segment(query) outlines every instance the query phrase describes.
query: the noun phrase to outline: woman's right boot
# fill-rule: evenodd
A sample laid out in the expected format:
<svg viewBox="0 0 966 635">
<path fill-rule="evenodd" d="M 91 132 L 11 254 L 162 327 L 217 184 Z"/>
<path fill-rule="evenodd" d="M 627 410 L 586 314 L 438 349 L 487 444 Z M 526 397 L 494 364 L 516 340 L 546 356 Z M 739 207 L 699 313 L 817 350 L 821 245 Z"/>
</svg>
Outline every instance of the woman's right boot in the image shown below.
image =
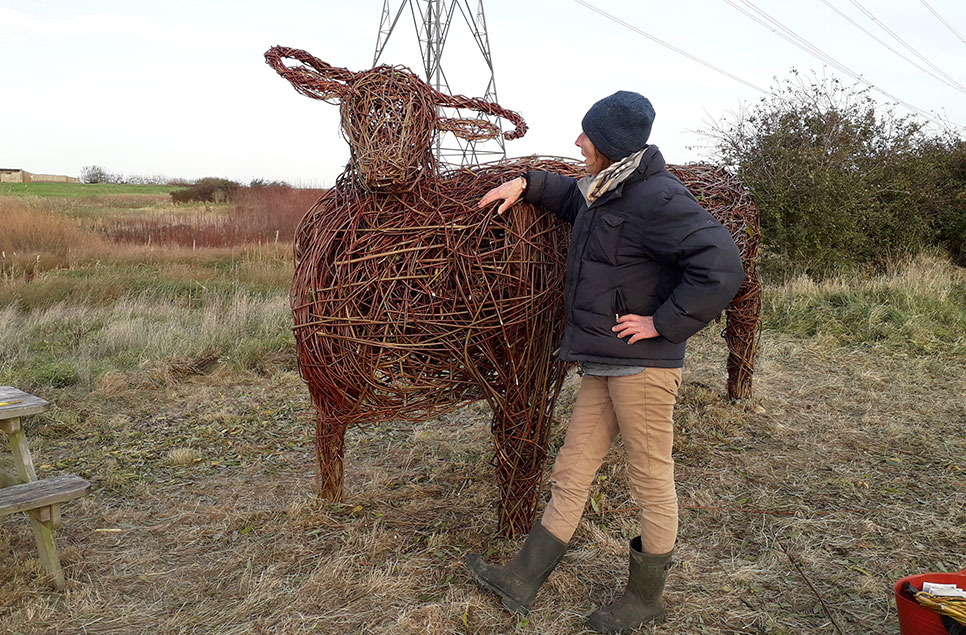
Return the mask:
<svg viewBox="0 0 966 635">
<path fill-rule="evenodd" d="M 465 563 L 471 575 L 480 585 L 497 594 L 501 597 L 503 605 L 512 611 L 523 614 L 527 614 L 540 587 L 563 557 L 568 545 L 550 534 L 538 521 L 534 526 L 521 549 L 511 562 L 503 566 L 495 566 L 484 563 L 480 554 L 470 554 Z"/>
<path fill-rule="evenodd" d="M 671 564 L 672 553 L 658 554 L 650 554 L 642 551 L 641 537 L 637 536 L 630 541 L 629 575 L 624 594 L 615 602 L 592 613 L 588 618 L 588 624 L 596 633 L 617 634 L 634 630 L 647 623 L 659 623 L 664 620 L 665 612 L 663 593 L 668 570 Z"/>
</svg>

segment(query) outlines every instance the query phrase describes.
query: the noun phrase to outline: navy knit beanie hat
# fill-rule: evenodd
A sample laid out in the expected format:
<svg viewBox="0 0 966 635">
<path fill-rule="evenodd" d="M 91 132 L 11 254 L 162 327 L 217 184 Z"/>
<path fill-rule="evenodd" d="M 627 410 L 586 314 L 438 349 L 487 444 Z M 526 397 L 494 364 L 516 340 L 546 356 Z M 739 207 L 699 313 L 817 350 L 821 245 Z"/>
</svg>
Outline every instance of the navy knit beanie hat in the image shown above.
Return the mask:
<svg viewBox="0 0 966 635">
<path fill-rule="evenodd" d="M 638 93 L 627 91 L 619 91 L 599 101 L 591 107 L 582 120 L 582 129 L 598 151 L 612 161 L 618 161 L 629 155 L 641 150 L 646 146 L 655 115 L 653 107 L 648 99 Z"/>
</svg>

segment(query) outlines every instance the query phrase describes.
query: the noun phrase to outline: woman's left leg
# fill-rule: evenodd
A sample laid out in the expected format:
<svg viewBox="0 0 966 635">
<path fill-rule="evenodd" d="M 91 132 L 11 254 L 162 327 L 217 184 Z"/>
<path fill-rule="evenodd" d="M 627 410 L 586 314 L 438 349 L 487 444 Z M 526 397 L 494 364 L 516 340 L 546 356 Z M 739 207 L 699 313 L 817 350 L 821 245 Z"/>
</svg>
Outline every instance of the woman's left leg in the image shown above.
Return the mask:
<svg viewBox="0 0 966 635">
<path fill-rule="evenodd" d="M 641 536 L 631 539 L 629 547 L 629 576 L 623 595 L 615 602 L 591 614 L 588 619 L 589 626 L 600 632 L 608 633 L 637 628 L 646 623 L 664 621 L 663 589 L 677 533 L 678 513 L 672 460 L 673 430 L 672 412 L 681 378 L 681 369 L 646 368 L 643 372 L 630 376 L 609 378 L 608 387 L 628 459 L 628 473 L 631 491 L 641 510 Z"/>
<path fill-rule="evenodd" d="M 676 539 L 678 523 L 678 511 L 672 454 L 673 438 L 673 410 L 681 377 L 681 368 L 646 368 L 643 372 L 635 375 L 611 378 L 608 385 L 628 460 L 628 477 L 632 495 L 640 507 L 642 550 L 647 553 L 662 554 L 672 550 Z"/>
</svg>

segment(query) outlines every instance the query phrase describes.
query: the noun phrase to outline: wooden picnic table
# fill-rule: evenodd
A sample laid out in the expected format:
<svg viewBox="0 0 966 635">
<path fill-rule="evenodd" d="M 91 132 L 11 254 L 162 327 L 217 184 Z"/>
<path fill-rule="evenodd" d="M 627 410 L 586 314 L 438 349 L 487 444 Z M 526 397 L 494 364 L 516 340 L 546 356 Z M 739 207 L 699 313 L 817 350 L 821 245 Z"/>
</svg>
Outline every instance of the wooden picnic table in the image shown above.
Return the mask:
<svg viewBox="0 0 966 635">
<path fill-rule="evenodd" d="M 63 475 L 45 479 L 38 479 L 21 419 L 45 412 L 50 406 L 49 402 L 10 386 L 0 386 L 0 428 L 7 436 L 20 484 L 0 489 L 0 516 L 23 511 L 30 517 L 32 529 L 42 565 L 51 577 L 56 589 L 63 589 L 66 583 L 56 547 L 51 532 L 61 526 L 61 503 L 86 495 L 90 488 L 89 482 L 76 475 Z"/>
</svg>

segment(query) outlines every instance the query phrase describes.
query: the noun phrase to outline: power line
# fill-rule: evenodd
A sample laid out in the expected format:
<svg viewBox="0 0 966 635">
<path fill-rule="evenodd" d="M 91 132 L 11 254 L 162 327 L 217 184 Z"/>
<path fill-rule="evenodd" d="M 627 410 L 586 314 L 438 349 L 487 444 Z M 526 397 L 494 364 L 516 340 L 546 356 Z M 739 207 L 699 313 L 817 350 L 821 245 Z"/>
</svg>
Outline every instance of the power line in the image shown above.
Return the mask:
<svg viewBox="0 0 966 635">
<path fill-rule="evenodd" d="M 390 0 L 384 0 L 373 64 L 377 64 L 407 7 L 412 18 L 426 80 L 436 91 L 453 94 L 443 62 L 444 53 L 457 8 L 462 16 L 489 72 L 489 79 L 481 99 L 497 104 L 495 75 L 486 27 L 483 0 L 477 1 L 475 13 L 467 0 L 392 0 L 400 3 L 394 14 L 390 10 Z M 435 136 L 433 144 L 434 154 L 440 162 L 453 167 L 461 165 L 477 165 L 482 159 L 506 157 L 503 135 L 498 135 L 492 140 L 464 140 L 449 133 Z M 457 118 L 483 121 L 502 131 L 499 115 L 482 113 L 466 114 L 458 107 L 454 107 Z"/>
<path fill-rule="evenodd" d="M 959 39 L 966 45 L 966 38 L 962 35 L 948 22 L 939 15 L 932 6 L 929 5 L 925 0 L 921 0 L 922 4 L 949 30 Z"/>
<path fill-rule="evenodd" d="M 710 69 L 715 71 L 747 86 L 761 93 L 767 93 L 766 90 L 726 71 L 689 53 L 670 44 L 614 16 L 583 0 L 573 0 L 583 6 L 646 38 Z"/>
<path fill-rule="evenodd" d="M 950 76 L 939 68 L 888 27 L 856 0 L 850 0 L 851 3 L 858 8 L 868 17 L 891 36 L 921 60 L 951 82 L 958 88 L 963 89 L 963 86 Z"/>
<path fill-rule="evenodd" d="M 827 0 L 820 1 L 854 26 L 896 55 L 916 68 L 943 83 L 962 92 L 966 92 L 966 90 L 942 77 L 923 67 L 894 48 L 858 23 Z"/>
<path fill-rule="evenodd" d="M 893 101 L 933 122 L 941 124 L 950 124 L 962 128 L 959 124 L 941 120 L 933 114 L 899 98 L 874 84 L 806 40 L 747 0 L 739 0 L 764 17 L 765 21 L 729 0 L 723 0 L 737 10 L 816 58 Z M 583 0 L 574 0 L 575 2 L 648 39 L 702 65 L 754 89 L 762 93 L 768 93 L 764 89 L 707 62 L 650 34 Z M 956 81 L 950 78 L 956 88 L 963 89 Z"/>
<path fill-rule="evenodd" d="M 760 14 L 767 22 L 736 4 L 731 0 L 723 0 L 728 4 L 740 12 L 821 61 L 835 68 L 886 97 L 898 103 L 911 111 L 919 114 L 933 122 L 944 123 L 934 115 L 905 101 L 877 86 L 806 40 L 774 18 L 763 11 L 748 0 L 739 0 L 744 4 Z"/>
</svg>

